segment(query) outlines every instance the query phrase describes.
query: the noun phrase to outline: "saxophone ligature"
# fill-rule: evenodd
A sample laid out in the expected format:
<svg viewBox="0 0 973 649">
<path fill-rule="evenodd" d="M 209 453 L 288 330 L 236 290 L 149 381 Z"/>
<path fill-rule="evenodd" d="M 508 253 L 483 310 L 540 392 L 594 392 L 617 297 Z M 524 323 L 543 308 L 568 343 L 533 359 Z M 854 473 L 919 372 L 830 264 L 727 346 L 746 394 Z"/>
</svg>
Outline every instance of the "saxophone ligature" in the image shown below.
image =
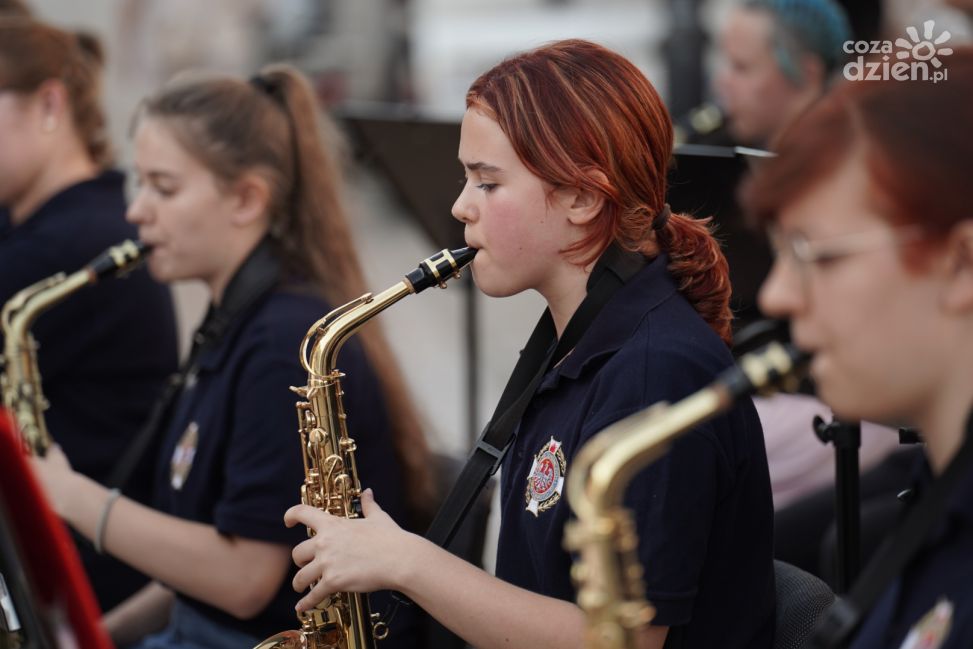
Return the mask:
<svg viewBox="0 0 973 649">
<path fill-rule="evenodd" d="M 758 392 L 768 394 L 780 387 L 793 388 L 803 373 L 810 357 L 789 344 L 771 343 L 762 349 L 741 357 L 737 365 L 726 370 L 709 386 L 673 404 L 659 403 L 615 423 L 594 437 L 579 450 L 567 479 L 567 498 L 577 518 L 567 524 L 564 542 L 566 549 L 578 555 L 571 572 L 578 589 L 577 601 L 588 619 L 585 644 L 588 649 L 624 649 L 636 647 L 638 631 L 652 620 L 656 611 L 644 597 L 643 569 L 636 555 L 638 540 L 632 515 L 622 504 L 626 487 L 637 472 L 663 455 L 677 437 L 732 407 L 738 398 Z"/>
<path fill-rule="evenodd" d="M 15 428 L 19 429 L 26 453 L 42 456 L 52 444 L 43 413 L 49 405 L 43 394 L 36 356 L 37 344 L 29 330 L 37 317 L 78 290 L 108 277 L 124 275 L 136 267 L 146 255 L 147 247 L 140 242 L 127 240 L 108 249 L 83 268 L 69 275 L 61 272 L 39 281 L 21 290 L 7 301 L 0 312 L 0 324 L 4 338 L 3 354 L 0 358 L 0 390 L 4 406 L 12 417 Z"/>
<path fill-rule="evenodd" d="M 303 399 L 296 404 L 305 475 L 301 491 L 301 502 L 339 517 L 359 519 L 363 515 L 360 501 L 361 489 L 355 458 L 356 444 L 347 431 L 340 379 L 343 375 L 336 367 L 338 353 L 344 343 L 367 322 L 406 296 L 418 293 L 433 285 L 445 288 L 448 279 L 459 276 L 459 271 L 473 260 L 477 250 L 470 248 L 443 250 L 422 262 L 401 281 L 378 295 L 366 294 L 330 312 L 311 327 L 301 343 L 300 360 L 308 375 L 307 386 L 291 389 Z M 312 610 L 297 614 L 301 629 L 281 632 L 257 645 L 258 649 L 373 649 L 376 641 L 386 637 L 389 627 L 370 611 L 367 593 L 338 592 L 325 599 Z"/>
</svg>

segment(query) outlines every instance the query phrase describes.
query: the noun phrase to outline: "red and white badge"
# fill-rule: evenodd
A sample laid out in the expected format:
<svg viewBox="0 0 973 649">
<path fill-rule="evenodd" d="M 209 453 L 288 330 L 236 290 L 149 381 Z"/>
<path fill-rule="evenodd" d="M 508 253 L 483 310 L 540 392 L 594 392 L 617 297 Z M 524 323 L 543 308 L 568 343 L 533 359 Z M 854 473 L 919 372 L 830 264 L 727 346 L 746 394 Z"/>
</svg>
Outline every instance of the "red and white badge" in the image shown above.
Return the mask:
<svg viewBox="0 0 973 649">
<path fill-rule="evenodd" d="M 902 644 L 900 649 L 937 649 L 943 645 L 949 634 L 953 616 L 954 604 L 945 598 L 941 598 L 932 610 L 922 617 L 912 628 Z"/>
<path fill-rule="evenodd" d="M 560 443 L 552 437 L 536 455 L 527 479 L 527 487 L 525 493 L 526 509 L 536 517 L 542 512 L 552 508 L 559 500 L 563 489 L 566 466 L 566 460 Z"/>
</svg>

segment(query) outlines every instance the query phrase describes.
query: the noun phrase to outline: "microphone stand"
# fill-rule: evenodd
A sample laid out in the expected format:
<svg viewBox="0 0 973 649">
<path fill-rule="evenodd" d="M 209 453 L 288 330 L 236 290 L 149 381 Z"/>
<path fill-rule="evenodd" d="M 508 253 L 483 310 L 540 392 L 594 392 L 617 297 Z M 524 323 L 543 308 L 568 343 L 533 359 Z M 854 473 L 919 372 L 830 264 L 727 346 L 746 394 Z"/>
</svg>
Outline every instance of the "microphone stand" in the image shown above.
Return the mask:
<svg viewBox="0 0 973 649">
<path fill-rule="evenodd" d="M 813 424 L 815 434 L 825 444 L 832 443 L 835 448 L 835 509 L 837 544 L 835 556 L 834 589 L 837 594 L 847 593 L 860 572 L 861 566 L 861 538 L 859 452 L 861 442 L 860 423 L 842 422 L 834 419 L 829 423 L 816 415 Z"/>
</svg>

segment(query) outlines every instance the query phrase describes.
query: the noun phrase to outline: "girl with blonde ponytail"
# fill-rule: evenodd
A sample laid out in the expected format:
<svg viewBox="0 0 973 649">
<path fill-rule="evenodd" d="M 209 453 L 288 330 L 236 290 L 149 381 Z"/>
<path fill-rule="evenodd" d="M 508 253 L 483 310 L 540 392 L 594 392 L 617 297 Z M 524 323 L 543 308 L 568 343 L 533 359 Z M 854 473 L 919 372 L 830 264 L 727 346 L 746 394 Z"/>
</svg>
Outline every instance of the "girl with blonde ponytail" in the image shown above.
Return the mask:
<svg viewBox="0 0 973 649">
<path fill-rule="evenodd" d="M 140 186 L 127 215 L 151 249 L 148 268 L 158 281 L 201 280 L 212 298 L 208 314 L 197 332 L 181 385 L 161 422 L 154 509 L 139 505 L 77 475 L 57 453 L 36 465 L 60 514 L 97 546 L 155 579 L 143 592 L 105 616 L 116 643 L 141 642 L 140 647 L 248 647 L 295 624 L 290 551 L 305 532 L 283 526 L 283 512 L 297 501 L 304 477 L 293 396 L 287 388 L 307 382 L 297 354 L 307 328 L 330 309 L 366 292 L 341 197 L 341 164 L 333 126 L 320 113 L 308 81 L 293 68 L 272 65 L 248 81 L 234 78 L 190 76 L 179 78 L 143 102 L 134 121 L 135 168 Z M 430 490 L 426 444 L 381 332 L 372 325 L 344 346 L 337 362 L 343 373 L 344 402 L 363 484 L 384 495 L 396 519 L 406 526 L 427 507 Z M 412 647 L 411 615 L 397 615 L 387 647 Z M 162 622 L 163 631 L 147 637 L 147 622 Z"/>
</svg>

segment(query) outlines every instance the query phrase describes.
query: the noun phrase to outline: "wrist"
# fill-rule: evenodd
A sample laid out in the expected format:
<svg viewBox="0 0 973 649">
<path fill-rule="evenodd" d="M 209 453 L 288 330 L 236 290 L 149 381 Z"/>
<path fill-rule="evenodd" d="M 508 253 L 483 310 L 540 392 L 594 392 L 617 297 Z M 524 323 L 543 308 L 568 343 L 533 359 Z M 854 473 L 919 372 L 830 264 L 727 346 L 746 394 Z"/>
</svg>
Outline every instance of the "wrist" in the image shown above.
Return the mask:
<svg viewBox="0 0 973 649">
<path fill-rule="evenodd" d="M 426 557 L 440 548 L 423 537 L 410 532 L 404 532 L 402 542 L 398 547 L 394 568 L 389 572 L 392 579 L 391 588 L 405 594 L 414 599 L 412 588 L 423 576 L 427 571 L 426 567 L 431 561 Z"/>
</svg>

